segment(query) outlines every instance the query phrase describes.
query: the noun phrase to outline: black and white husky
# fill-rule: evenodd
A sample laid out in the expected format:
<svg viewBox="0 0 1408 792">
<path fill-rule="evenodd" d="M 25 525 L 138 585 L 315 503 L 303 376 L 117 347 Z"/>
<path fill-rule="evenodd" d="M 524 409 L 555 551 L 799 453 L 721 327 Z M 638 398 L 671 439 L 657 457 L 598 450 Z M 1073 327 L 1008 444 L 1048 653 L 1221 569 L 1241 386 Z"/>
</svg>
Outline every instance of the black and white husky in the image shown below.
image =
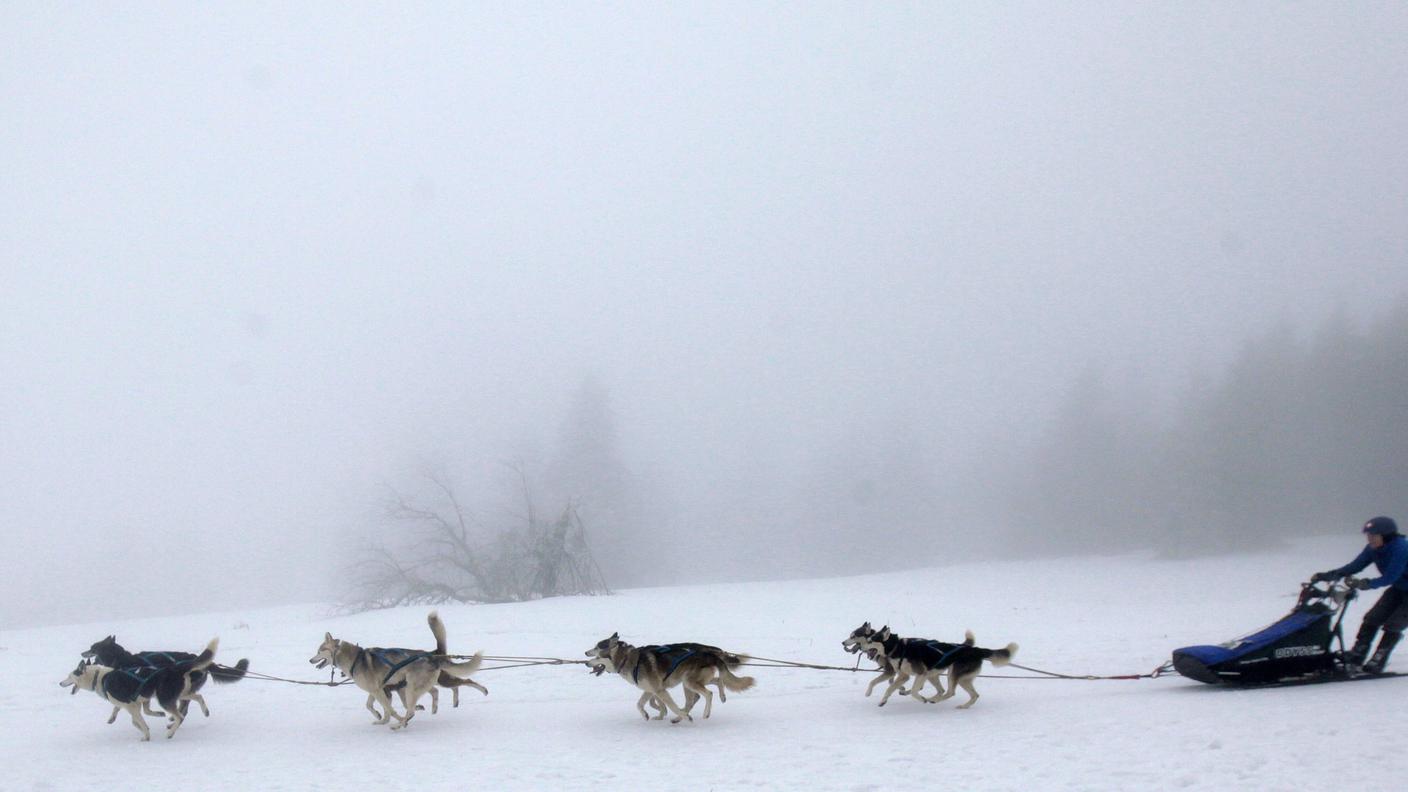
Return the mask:
<svg viewBox="0 0 1408 792">
<path fill-rule="evenodd" d="M 142 734 L 142 741 L 150 741 L 150 731 L 142 715 L 144 708 L 150 711 L 149 702 L 154 698 L 160 703 L 168 718 L 167 737 L 172 738 L 183 722 L 184 700 L 190 698 L 194 675 L 204 673 L 212 664 L 219 640 L 214 638 L 200 654 L 163 667 L 149 666 L 130 668 L 115 668 L 84 660 L 59 685 L 65 687 L 88 689 L 113 704 L 116 710 L 128 710 L 134 725 Z"/>
<path fill-rule="evenodd" d="M 867 636 L 859 636 L 868 626 L 867 622 L 846 640 L 867 653 L 874 652 L 874 657 L 893 677 L 878 705 L 884 706 L 892 694 L 901 689 L 905 682 L 914 679 L 913 687 L 907 692 L 915 699 L 928 703 L 938 703 L 954 696 L 959 686 L 969 694 L 969 700 L 958 708 L 965 709 L 970 707 L 980 698 L 973 685 L 985 660 L 996 666 L 1006 665 L 1016 653 L 1019 645 L 1012 643 L 1001 649 L 977 648 L 972 631 L 965 632 L 965 642 L 958 644 L 919 638 L 904 638 L 894 633 L 886 625 Z M 939 693 L 931 698 L 923 696 L 922 689 L 926 683 L 933 684 Z M 939 681 L 946 672 L 948 676 L 947 691 Z M 886 676 L 883 672 L 881 676 L 872 682 L 872 687 Z"/>
<path fill-rule="evenodd" d="M 117 642 L 114 635 L 110 635 L 93 644 L 81 654 L 83 658 L 99 665 L 117 669 L 128 669 L 139 674 L 147 673 L 146 669 L 169 667 L 196 659 L 197 655 L 182 651 L 147 651 L 134 653 L 130 652 Z M 245 677 L 249 664 L 248 659 L 240 659 L 234 667 L 213 663 L 206 669 L 192 673 L 190 689 L 181 701 L 181 716 L 185 717 L 190 701 L 195 701 L 207 718 L 210 713 L 203 697 L 199 693 L 209 676 L 221 684 L 237 682 Z M 146 714 L 155 716 L 163 713 L 152 710 L 148 700 L 144 705 Z M 107 723 L 113 722 L 121 708 L 115 706 Z"/>
<path fill-rule="evenodd" d="M 883 682 L 888 682 L 894 679 L 897 670 L 893 662 L 879 652 L 879 644 L 871 640 L 877 631 L 867 620 L 852 632 L 841 644 L 846 653 L 862 654 L 877 664 L 880 674 L 869 682 L 865 692 L 866 697 L 871 696 L 875 687 Z M 902 688 L 898 691 L 903 695 L 909 692 Z"/>
</svg>

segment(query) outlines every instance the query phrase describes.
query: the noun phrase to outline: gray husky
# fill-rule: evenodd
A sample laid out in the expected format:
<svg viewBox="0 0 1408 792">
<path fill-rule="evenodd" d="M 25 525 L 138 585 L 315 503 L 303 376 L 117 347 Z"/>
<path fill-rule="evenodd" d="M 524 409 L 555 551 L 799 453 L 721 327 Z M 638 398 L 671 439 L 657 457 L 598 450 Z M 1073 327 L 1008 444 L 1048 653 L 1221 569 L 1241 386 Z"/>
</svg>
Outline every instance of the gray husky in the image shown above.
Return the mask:
<svg viewBox="0 0 1408 792">
<path fill-rule="evenodd" d="M 689 712 L 700 697 L 705 701 L 704 718 L 710 717 L 713 696 L 706 686 L 711 682 L 716 685 L 721 702 L 726 700 L 726 691 L 741 692 L 755 685 L 753 677 L 738 677 L 732 670 L 747 660 L 747 656 L 730 653 L 716 647 L 693 643 L 682 643 L 663 645 L 633 646 L 620 640 L 616 632 L 587 651 L 589 670 L 598 676 L 609 670 L 616 673 L 643 691 L 637 702 L 637 709 L 647 720 L 651 718 L 644 706 L 649 703 L 658 710 L 657 719 L 663 718 L 666 710 L 674 714 L 673 723 L 692 718 Z M 681 710 L 667 690 L 677 685 L 683 686 L 685 693 L 685 707 Z"/>
<path fill-rule="evenodd" d="M 331 664 L 370 695 L 366 707 L 376 718 L 375 725 L 384 725 L 394 718 L 398 721 L 391 729 L 404 728 L 414 716 L 420 698 L 432 690 L 444 675 L 458 684 L 467 680 L 482 664 L 482 653 L 476 653 L 470 661 L 461 663 L 453 662 L 443 653 L 365 648 L 333 637 L 325 632 L 325 638 L 309 662 L 321 669 Z M 428 615 L 428 622 L 437 640 L 437 649 L 444 649 L 444 627 L 437 613 L 433 612 Z M 399 692 L 405 715 L 395 713 L 389 697 L 391 691 Z M 378 712 L 373 706 L 373 701 L 382 705 L 382 711 Z"/>
<path fill-rule="evenodd" d="M 143 717 L 143 708 L 151 713 L 150 700 L 156 697 L 168 717 L 167 737 L 171 739 L 184 721 L 184 708 L 181 704 L 193 696 L 193 678 L 204 673 L 212 664 L 219 640 L 214 638 L 200 654 L 164 667 L 114 668 L 83 660 L 59 685 L 90 690 L 115 706 L 128 712 L 134 725 L 142 734 L 142 741 L 150 741 L 150 731 Z"/>
</svg>

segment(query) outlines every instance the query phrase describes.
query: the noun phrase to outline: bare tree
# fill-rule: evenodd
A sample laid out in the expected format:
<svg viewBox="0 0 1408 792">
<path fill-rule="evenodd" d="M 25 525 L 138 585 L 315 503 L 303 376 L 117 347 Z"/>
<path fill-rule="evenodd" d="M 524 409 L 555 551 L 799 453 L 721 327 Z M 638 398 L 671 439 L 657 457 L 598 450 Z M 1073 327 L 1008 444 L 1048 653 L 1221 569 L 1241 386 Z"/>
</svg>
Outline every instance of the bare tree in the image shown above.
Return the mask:
<svg viewBox="0 0 1408 792">
<path fill-rule="evenodd" d="M 451 602 L 513 602 L 561 595 L 610 593 L 587 541 L 587 530 L 573 502 L 567 503 L 556 520 L 546 521 L 539 519 L 528 478 L 521 466 L 513 465 L 525 510 L 496 527 L 484 526 L 464 507 L 444 474 L 425 474 L 429 493 L 414 499 L 392 487 L 382 509 L 387 529 L 382 540 L 362 547 L 351 569 L 350 586 L 343 607 L 352 612 L 390 607 Z"/>
</svg>

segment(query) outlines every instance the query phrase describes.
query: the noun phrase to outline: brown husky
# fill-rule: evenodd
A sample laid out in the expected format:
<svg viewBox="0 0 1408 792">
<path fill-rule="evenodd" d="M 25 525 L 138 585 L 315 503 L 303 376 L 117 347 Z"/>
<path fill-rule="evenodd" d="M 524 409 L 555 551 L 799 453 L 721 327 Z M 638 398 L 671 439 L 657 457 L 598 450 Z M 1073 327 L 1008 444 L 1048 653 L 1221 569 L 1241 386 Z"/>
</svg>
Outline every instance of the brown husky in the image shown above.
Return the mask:
<svg viewBox="0 0 1408 792">
<path fill-rule="evenodd" d="M 710 717 L 713 696 L 706 686 L 711 682 L 716 685 L 721 701 L 726 701 L 726 691 L 741 692 L 755 685 L 753 677 L 737 677 L 732 670 L 747 660 L 746 656 L 729 653 L 716 647 L 693 643 L 684 643 L 664 645 L 633 646 L 620 640 L 618 634 L 614 633 L 586 652 L 590 669 L 595 674 L 613 671 L 643 691 L 637 702 L 637 710 L 647 719 L 651 719 L 644 706 L 649 702 L 658 710 L 657 719 L 663 718 L 666 709 L 674 714 L 673 723 L 692 718 L 689 712 L 700 697 L 705 700 L 704 718 Z M 667 690 L 679 684 L 685 689 L 685 708 L 681 710 Z"/>
<path fill-rule="evenodd" d="M 331 664 L 354 681 L 356 685 L 369 694 L 368 708 L 377 718 L 375 725 L 385 725 L 392 717 L 398 721 L 391 729 L 402 729 L 414 716 L 419 699 L 434 688 L 443 673 L 459 680 L 466 679 L 480 667 L 483 653 L 476 653 L 469 662 L 461 663 L 450 662 L 447 657 L 426 652 L 406 653 L 366 648 L 334 638 L 327 632 L 323 641 L 309 662 L 320 668 Z M 436 612 L 432 612 L 428 618 L 432 631 L 436 633 L 438 646 L 443 642 L 443 627 Z M 401 695 L 405 715 L 396 714 L 388 694 L 393 689 Z M 372 701 L 382 704 L 383 712 L 378 712 L 372 705 Z"/>
</svg>

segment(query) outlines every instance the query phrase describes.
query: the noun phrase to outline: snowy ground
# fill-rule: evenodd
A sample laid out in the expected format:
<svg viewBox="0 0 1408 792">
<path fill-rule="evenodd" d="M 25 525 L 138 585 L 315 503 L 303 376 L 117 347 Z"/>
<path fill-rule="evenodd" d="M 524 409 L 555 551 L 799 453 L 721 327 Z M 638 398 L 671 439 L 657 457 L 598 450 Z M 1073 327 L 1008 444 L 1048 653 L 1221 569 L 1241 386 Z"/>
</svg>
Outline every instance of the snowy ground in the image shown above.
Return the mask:
<svg viewBox="0 0 1408 792">
<path fill-rule="evenodd" d="M 869 676 L 833 671 L 752 668 L 758 687 L 715 706 L 713 719 L 675 725 L 638 718 L 634 690 L 616 676 L 592 677 L 580 666 L 524 668 L 481 673 L 488 698 L 466 688 L 460 709 L 420 715 L 404 733 L 370 725 L 361 692 L 251 680 L 206 690 L 212 717 L 193 716 L 176 737 L 144 743 L 125 718 L 106 726 L 108 706 L 87 691 L 72 697 L 57 686 L 88 644 L 111 632 L 131 649 L 198 649 L 218 633 L 224 663 L 248 656 L 258 672 L 304 679 L 322 678 L 306 662 L 325 632 L 364 644 L 430 646 L 424 608 L 329 618 L 324 607 L 306 606 L 0 632 L 0 712 L 7 727 L 0 739 L 0 787 L 7 790 L 140 789 L 829 789 L 936 788 L 969 790 L 1096 789 L 1370 788 L 1392 772 L 1379 758 L 1408 726 L 1408 708 L 1384 704 L 1408 696 L 1408 681 L 1391 680 L 1258 691 L 1218 690 L 1180 678 L 1134 681 L 981 680 L 982 700 L 970 711 L 919 703 L 898 696 L 882 710 L 861 694 Z M 574 657 L 614 630 L 635 644 L 693 640 L 763 656 L 839 665 L 851 662 L 838 643 L 860 621 L 887 622 L 902 633 L 953 639 L 970 627 L 985 647 L 1020 642 L 1019 663 L 1069 673 L 1118 674 L 1150 671 L 1180 645 L 1216 642 L 1270 622 L 1291 606 L 1297 582 L 1310 572 L 1344 562 L 1359 548 L 1350 537 L 1305 542 L 1263 555 L 1169 562 L 1134 556 L 971 564 L 841 579 L 668 588 L 513 605 L 441 607 L 453 651 Z"/>
</svg>

